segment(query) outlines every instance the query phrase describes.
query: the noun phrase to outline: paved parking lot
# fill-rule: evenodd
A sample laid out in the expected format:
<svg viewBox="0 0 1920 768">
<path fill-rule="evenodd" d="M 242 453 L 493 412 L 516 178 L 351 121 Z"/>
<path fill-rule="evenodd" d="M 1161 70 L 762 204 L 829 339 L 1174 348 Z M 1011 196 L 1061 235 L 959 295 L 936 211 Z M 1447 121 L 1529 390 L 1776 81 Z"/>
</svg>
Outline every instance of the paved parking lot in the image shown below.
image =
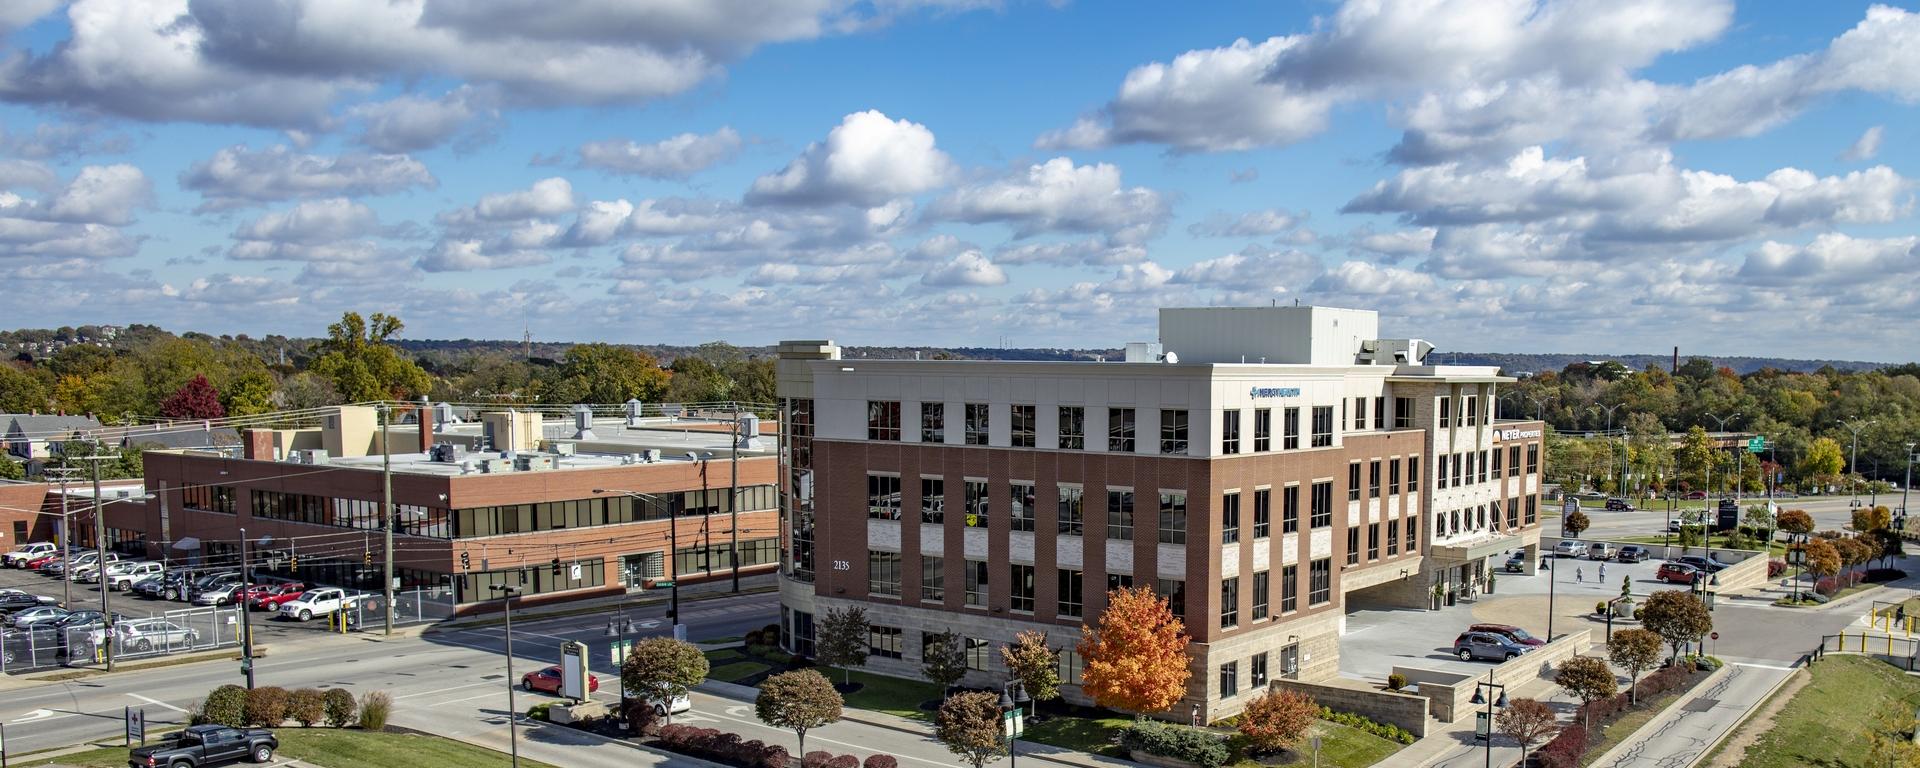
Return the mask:
<svg viewBox="0 0 1920 768">
<path fill-rule="evenodd" d="M 195 606 L 188 602 L 153 599 L 122 591 L 113 591 L 108 598 L 110 610 L 129 618 L 159 618 L 173 612 L 206 607 Z M 11 588 L 64 600 L 67 594 L 60 579 L 21 569 L 0 568 L 0 588 Z M 327 622 L 318 619 L 305 623 L 278 619 L 263 611 L 254 611 L 252 616 L 256 642 L 266 643 L 290 633 L 326 632 Z M 71 583 L 70 588 L 71 602 L 63 606 L 71 610 L 100 609 L 101 584 Z"/>
<path fill-rule="evenodd" d="M 1484 661 L 1462 662 L 1452 655 L 1452 641 L 1471 624 L 1480 622 L 1512 624 L 1540 637 L 1547 637 L 1549 607 L 1554 616 L 1552 631 L 1556 634 L 1590 628 L 1600 635 L 1606 624 L 1588 618 L 1597 602 L 1619 596 L 1622 577 L 1631 579 L 1631 590 L 1638 600 L 1654 590 L 1670 588 L 1653 578 L 1660 560 L 1629 564 L 1563 558 L 1552 561 L 1552 569 L 1529 576 L 1496 571 L 1505 559 L 1503 555 L 1488 561 L 1497 574 L 1495 593 L 1436 611 L 1386 608 L 1355 603 L 1346 620 L 1346 632 L 1340 639 L 1342 675 L 1371 680 L 1383 680 L 1394 664 L 1465 673 L 1484 672 L 1492 663 Z M 1548 579 L 1557 574 L 1558 582 L 1551 585 L 1551 599 Z M 1605 580 L 1599 574 L 1604 564 Z"/>
</svg>

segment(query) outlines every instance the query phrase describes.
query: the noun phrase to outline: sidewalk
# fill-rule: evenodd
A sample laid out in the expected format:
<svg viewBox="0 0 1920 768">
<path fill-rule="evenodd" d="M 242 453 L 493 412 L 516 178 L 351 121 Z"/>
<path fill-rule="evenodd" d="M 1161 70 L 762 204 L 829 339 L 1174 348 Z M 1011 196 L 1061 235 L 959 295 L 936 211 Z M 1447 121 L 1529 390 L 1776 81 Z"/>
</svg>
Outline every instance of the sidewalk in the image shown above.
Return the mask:
<svg viewBox="0 0 1920 768">
<path fill-rule="evenodd" d="M 1614 747 L 1589 764 L 1595 768 L 1662 768 L 1693 765 L 1743 721 L 1750 710 L 1761 704 L 1793 674 L 1793 668 L 1771 664 L 1729 660 L 1728 664 L 1636 731 L 1632 739 Z"/>
</svg>

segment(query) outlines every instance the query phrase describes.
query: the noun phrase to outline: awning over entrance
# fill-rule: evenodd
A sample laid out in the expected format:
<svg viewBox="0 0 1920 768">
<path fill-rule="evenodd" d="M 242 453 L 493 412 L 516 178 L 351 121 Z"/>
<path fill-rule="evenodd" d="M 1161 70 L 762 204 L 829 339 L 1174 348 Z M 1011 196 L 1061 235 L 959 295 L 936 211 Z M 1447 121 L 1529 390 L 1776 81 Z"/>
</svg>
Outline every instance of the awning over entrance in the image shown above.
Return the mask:
<svg viewBox="0 0 1920 768">
<path fill-rule="evenodd" d="M 196 537 L 186 537 L 173 543 L 172 548 L 178 550 L 197 550 L 201 548 L 201 543 Z"/>
<path fill-rule="evenodd" d="M 1431 547 L 1429 556 L 1439 561 L 1454 562 L 1468 562 L 1493 556 L 1525 545 L 1525 540 L 1517 535 L 1506 534 L 1469 542 Z"/>
</svg>

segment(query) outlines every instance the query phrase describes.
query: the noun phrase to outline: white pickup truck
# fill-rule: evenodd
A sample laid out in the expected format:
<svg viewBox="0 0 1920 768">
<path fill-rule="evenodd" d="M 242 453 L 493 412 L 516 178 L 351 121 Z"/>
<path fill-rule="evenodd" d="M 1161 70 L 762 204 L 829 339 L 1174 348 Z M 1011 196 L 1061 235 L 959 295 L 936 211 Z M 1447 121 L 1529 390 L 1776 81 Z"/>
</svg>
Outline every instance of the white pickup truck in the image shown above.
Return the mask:
<svg viewBox="0 0 1920 768">
<path fill-rule="evenodd" d="M 35 542 L 21 545 L 10 551 L 0 555 L 7 567 L 24 567 L 27 562 L 54 553 L 57 549 L 55 544 L 47 542 Z"/>
<path fill-rule="evenodd" d="M 279 609 L 280 616 L 306 622 L 317 615 L 322 615 L 340 610 L 352 603 L 353 598 L 342 588 L 322 587 L 307 590 L 294 599 L 281 605 Z"/>
<path fill-rule="evenodd" d="M 150 576 L 163 573 L 165 569 L 163 564 L 156 562 L 124 562 L 110 565 L 106 571 L 110 589 L 118 591 L 128 589 L 132 584 Z"/>
</svg>

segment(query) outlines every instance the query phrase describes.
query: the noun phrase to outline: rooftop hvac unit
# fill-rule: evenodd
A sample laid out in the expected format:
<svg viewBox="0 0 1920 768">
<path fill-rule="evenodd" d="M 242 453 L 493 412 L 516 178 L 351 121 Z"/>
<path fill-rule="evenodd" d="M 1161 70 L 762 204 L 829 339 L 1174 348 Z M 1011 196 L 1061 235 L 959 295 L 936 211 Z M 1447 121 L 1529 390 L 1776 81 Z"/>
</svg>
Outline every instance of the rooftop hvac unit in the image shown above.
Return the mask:
<svg viewBox="0 0 1920 768">
<path fill-rule="evenodd" d="M 567 457 L 571 457 L 577 455 L 577 444 L 569 442 L 556 442 L 550 445 L 552 451 L 556 456 Z"/>
<path fill-rule="evenodd" d="M 292 452 L 292 463 L 315 465 L 323 465 L 329 463 L 329 453 L 323 449 L 300 449 Z"/>
<path fill-rule="evenodd" d="M 450 443 L 437 443 L 431 447 L 429 452 L 430 460 L 436 462 L 451 463 L 460 461 L 464 456 L 465 452 L 464 447 Z"/>
<path fill-rule="evenodd" d="M 538 454 L 521 454 L 514 459 L 514 469 L 521 471 L 542 471 L 554 469 L 554 457 L 550 455 Z"/>
<path fill-rule="evenodd" d="M 593 413 L 590 406 L 583 404 L 575 405 L 571 412 L 574 419 L 575 432 L 572 438 L 578 440 L 587 440 L 596 439 L 592 429 Z"/>
<path fill-rule="evenodd" d="M 756 449 L 758 445 L 758 438 L 760 433 L 759 418 L 755 415 L 745 415 L 739 418 L 737 432 L 738 439 L 737 447 L 741 449 Z"/>
<path fill-rule="evenodd" d="M 658 449 L 646 449 L 640 455 L 645 463 L 657 463 L 661 457 L 661 451 Z"/>
<path fill-rule="evenodd" d="M 627 426 L 639 426 L 642 415 L 644 411 L 644 403 L 636 399 L 630 399 L 624 405 L 624 412 L 626 419 Z"/>
<path fill-rule="evenodd" d="M 483 473 L 502 473 L 511 471 L 513 467 L 513 463 L 511 460 L 502 458 L 486 458 L 478 462 L 479 470 Z"/>
</svg>

